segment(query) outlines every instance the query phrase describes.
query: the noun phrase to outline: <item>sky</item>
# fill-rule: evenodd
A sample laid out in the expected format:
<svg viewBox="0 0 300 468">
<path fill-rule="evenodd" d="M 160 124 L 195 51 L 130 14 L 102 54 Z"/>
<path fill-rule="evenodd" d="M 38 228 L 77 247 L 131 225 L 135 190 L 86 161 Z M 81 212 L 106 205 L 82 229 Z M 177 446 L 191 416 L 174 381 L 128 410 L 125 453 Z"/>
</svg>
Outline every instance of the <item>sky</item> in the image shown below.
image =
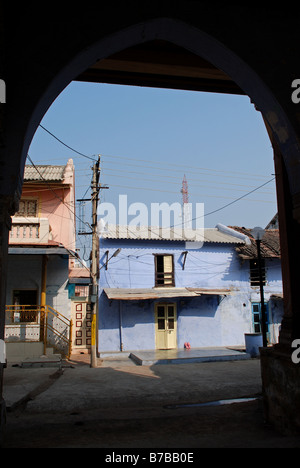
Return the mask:
<svg viewBox="0 0 300 468">
<path fill-rule="evenodd" d="M 185 174 L 188 185 L 189 202 L 194 216 L 197 203 L 204 203 L 204 227 L 215 227 L 218 222 L 228 226 L 265 227 L 277 211 L 272 148 L 260 113 L 256 111 L 248 96 L 238 96 L 222 94 L 76 82 L 72 82 L 56 99 L 42 120 L 41 125 L 58 138 L 61 143 L 41 127 L 37 129 L 28 152 L 34 164 L 65 164 L 70 157 L 74 160 L 76 181 L 76 198 L 90 198 L 93 159 L 100 155 L 101 166 L 100 182 L 110 188 L 100 192 L 100 202 L 112 203 L 118 212 L 120 194 L 127 195 L 127 206 L 137 202 L 145 204 L 150 212 L 151 203 L 182 203 L 182 181 Z M 86 202 L 84 220 L 90 223 L 90 203 Z M 80 245 L 88 241 L 86 236 L 79 236 Z M 73 149 L 67 148 L 62 142 Z M 263 185 L 262 189 L 254 190 Z"/>
</svg>

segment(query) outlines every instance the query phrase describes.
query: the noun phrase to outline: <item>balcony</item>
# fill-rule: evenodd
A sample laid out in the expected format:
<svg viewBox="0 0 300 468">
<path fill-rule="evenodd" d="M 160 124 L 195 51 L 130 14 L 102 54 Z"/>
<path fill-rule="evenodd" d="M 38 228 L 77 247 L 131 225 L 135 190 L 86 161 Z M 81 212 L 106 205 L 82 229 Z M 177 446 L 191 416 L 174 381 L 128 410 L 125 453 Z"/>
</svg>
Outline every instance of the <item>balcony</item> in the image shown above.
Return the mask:
<svg viewBox="0 0 300 468">
<path fill-rule="evenodd" d="M 10 233 L 10 238 L 9 240 L 10 244 L 33 244 L 31 243 L 42 244 L 47 243 L 52 237 L 50 231 L 49 220 L 46 218 L 26 217 L 12 217 L 12 227 Z"/>
<path fill-rule="evenodd" d="M 6 305 L 5 310 L 5 341 L 12 348 L 12 344 L 25 343 L 29 343 L 44 342 L 44 353 L 45 355 L 47 346 L 51 346 L 63 355 L 69 357 L 71 353 L 72 337 L 72 321 L 52 307 L 48 305 Z"/>
</svg>

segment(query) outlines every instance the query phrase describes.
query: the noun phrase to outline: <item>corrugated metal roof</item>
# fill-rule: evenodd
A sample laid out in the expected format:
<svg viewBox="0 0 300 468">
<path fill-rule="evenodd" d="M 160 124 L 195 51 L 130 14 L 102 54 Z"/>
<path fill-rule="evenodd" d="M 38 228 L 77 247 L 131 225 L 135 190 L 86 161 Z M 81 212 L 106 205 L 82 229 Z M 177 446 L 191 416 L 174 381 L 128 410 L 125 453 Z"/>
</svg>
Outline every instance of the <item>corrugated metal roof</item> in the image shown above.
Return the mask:
<svg viewBox="0 0 300 468">
<path fill-rule="evenodd" d="M 38 165 L 34 166 L 30 165 L 26 165 L 24 173 L 24 181 L 44 181 L 42 180 L 51 181 L 64 181 L 64 174 L 66 165 L 62 166 L 42 165 Z"/>
<path fill-rule="evenodd" d="M 204 232 L 205 242 L 222 243 L 227 243 L 242 244 L 245 242 L 239 238 L 236 237 L 220 231 L 216 228 L 209 228 L 204 230 Z"/>
<path fill-rule="evenodd" d="M 185 241 L 198 242 L 224 243 L 244 244 L 244 240 L 231 234 L 220 231 L 218 228 L 207 228 L 203 230 L 190 230 L 179 228 L 162 228 L 150 226 L 131 226 L 111 225 L 107 225 L 105 229 L 101 233 L 101 237 L 105 239 L 121 239 L 144 240 Z"/>
<path fill-rule="evenodd" d="M 134 289 L 130 288 L 104 288 L 105 293 L 110 300 L 137 300 L 158 299 L 165 298 L 188 297 L 198 297 L 203 294 L 220 295 L 227 295 L 232 292 L 228 289 L 216 289 L 208 290 L 210 289 L 192 288 L 138 288 Z"/>
</svg>

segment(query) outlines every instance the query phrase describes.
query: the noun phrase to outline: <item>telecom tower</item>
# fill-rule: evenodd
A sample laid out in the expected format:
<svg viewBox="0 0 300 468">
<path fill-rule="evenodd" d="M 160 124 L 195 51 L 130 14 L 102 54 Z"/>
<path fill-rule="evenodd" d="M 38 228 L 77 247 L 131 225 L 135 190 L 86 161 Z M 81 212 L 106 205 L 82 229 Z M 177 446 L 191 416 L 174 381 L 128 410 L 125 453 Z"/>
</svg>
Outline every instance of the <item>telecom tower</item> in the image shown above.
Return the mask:
<svg viewBox="0 0 300 468">
<path fill-rule="evenodd" d="M 181 227 L 191 229 L 192 227 L 192 221 L 191 217 L 190 206 L 188 198 L 188 187 L 187 180 L 185 174 L 182 183 L 182 189 L 181 189 L 183 205 L 182 206 L 182 210 L 183 226 Z"/>
</svg>

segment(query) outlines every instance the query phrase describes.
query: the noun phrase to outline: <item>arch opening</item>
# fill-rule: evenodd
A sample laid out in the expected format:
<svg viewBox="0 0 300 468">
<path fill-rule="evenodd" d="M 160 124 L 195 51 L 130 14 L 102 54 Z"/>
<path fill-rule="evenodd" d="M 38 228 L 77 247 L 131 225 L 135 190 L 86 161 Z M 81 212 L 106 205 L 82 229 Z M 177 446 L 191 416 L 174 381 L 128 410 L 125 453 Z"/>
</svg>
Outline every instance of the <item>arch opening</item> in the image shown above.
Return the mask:
<svg viewBox="0 0 300 468">
<path fill-rule="evenodd" d="M 28 148 L 41 119 L 54 100 L 72 80 L 94 81 L 129 84 L 143 86 L 168 87 L 179 89 L 189 89 L 247 95 L 261 114 L 266 123 L 271 141 L 281 154 L 286 170 L 286 182 L 288 186 L 282 187 L 292 198 L 297 195 L 300 176 L 300 151 L 298 139 L 287 117 L 271 92 L 257 74 L 237 55 L 211 36 L 181 21 L 168 18 L 160 18 L 133 25 L 99 40 L 77 54 L 55 77 L 49 84 L 47 90 L 39 100 L 29 121 L 23 146 L 22 159 L 24 166 Z M 289 241 L 285 235 L 285 244 Z M 155 58 L 153 63 L 149 57 Z"/>
<path fill-rule="evenodd" d="M 28 149 L 37 128 L 47 110 L 55 99 L 72 80 L 79 79 L 93 80 L 92 74 L 107 61 L 124 51 L 143 45 L 157 43 L 161 41 L 185 50 L 212 65 L 211 73 L 219 73 L 218 77 L 224 86 L 233 86 L 232 91 L 244 93 L 249 96 L 251 100 L 262 114 L 269 129 L 272 143 L 285 170 L 284 181 L 279 181 L 279 191 L 282 198 L 281 215 L 283 230 L 283 246 L 287 250 L 287 244 L 292 240 L 292 247 L 296 246 L 296 235 L 299 231 L 293 219 L 294 198 L 300 193 L 299 187 L 300 173 L 300 155 L 299 140 L 289 119 L 277 100 L 255 71 L 248 66 L 244 61 L 217 40 L 196 28 L 177 20 L 166 18 L 160 18 L 137 24 L 103 38 L 81 51 L 67 63 L 53 79 L 47 78 L 45 82 L 45 92 L 35 94 L 36 105 L 28 117 L 19 122 L 19 138 L 18 145 L 11 144 L 12 149 L 10 156 L 19 168 L 21 181 Z M 286 281 L 288 294 L 292 295 L 295 301 L 289 299 L 288 319 L 286 323 L 292 328 L 296 324 L 299 330 L 299 319 L 292 315 L 297 308 L 297 301 L 295 300 L 296 284 L 295 270 L 290 267 L 293 253 L 290 247 L 285 265 L 289 277 Z M 179 84 L 177 78 L 177 86 L 193 86 L 189 76 L 189 83 L 183 81 Z M 110 80 L 120 80 L 110 69 Z M 9 134 L 8 143 L 16 136 Z M 161 87 L 163 83 L 162 78 L 156 84 Z M 290 343 L 291 334 L 285 342 Z M 123 80 L 130 78 L 125 76 L 123 70 Z M 144 77 L 140 83 L 145 83 L 146 77 Z M 108 80 L 108 69 L 105 80 Z M 168 78 L 164 85 L 168 86 Z M 211 86 L 211 81 L 205 86 Z"/>
</svg>

